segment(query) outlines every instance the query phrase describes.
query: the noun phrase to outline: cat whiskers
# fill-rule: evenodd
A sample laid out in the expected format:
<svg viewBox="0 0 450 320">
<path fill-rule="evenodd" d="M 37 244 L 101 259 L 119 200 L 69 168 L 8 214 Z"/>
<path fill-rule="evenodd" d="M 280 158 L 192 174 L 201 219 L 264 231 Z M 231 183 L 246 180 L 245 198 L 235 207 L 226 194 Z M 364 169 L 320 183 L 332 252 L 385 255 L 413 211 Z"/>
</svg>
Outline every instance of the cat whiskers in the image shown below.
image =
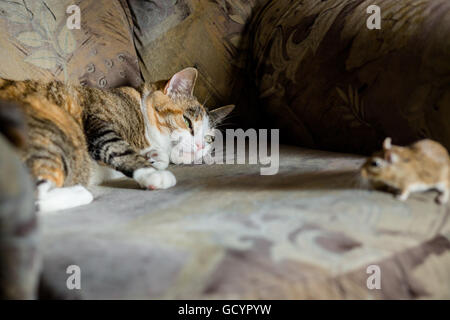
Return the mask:
<svg viewBox="0 0 450 320">
<path fill-rule="evenodd" d="M 219 128 L 230 125 L 236 125 L 236 123 L 230 122 L 225 122 L 225 120 L 228 120 L 233 117 L 229 115 L 219 120 L 214 120 L 212 123 L 213 128 Z"/>
<path fill-rule="evenodd" d="M 236 154 L 234 150 L 232 151 L 226 151 L 225 148 L 223 148 L 219 150 L 213 148 L 213 152 L 210 152 L 211 156 L 215 159 L 222 159 L 222 162 L 225 163 L 230 162 L 234 162 L 236 159 Z M 211 154 L 214 153 L 214 155 Z"/>
</svg>

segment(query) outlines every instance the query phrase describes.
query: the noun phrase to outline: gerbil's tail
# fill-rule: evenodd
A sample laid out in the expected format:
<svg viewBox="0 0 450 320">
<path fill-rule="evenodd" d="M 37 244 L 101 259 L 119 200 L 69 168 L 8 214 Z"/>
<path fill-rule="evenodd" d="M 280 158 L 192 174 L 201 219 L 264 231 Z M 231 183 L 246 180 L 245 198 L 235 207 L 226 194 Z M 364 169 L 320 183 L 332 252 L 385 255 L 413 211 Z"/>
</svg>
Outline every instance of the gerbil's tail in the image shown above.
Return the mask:
<svg viewBox="0 0 450 320">
<path fill-rule="evenodd" d="M 0 134 L 4 135 L 11 143 L 17 147 L 22 148 L 26 145 L 26 124 L 24 115 L 20 107 L 15 103 L 11 101 L 0 100 Z"/>
</svg>

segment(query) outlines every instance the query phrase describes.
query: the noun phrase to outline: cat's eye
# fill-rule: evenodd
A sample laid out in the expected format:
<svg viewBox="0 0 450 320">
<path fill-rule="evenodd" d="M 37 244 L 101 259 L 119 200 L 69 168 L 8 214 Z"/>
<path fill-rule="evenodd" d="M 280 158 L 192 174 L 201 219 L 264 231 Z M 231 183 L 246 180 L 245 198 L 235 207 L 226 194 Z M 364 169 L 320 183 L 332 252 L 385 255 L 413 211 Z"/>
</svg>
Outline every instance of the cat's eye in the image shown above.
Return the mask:
<svg viewBox="0 0 450 320">
<path fill-rule="evenodd" d="M 188 128 L 192 130 L 192 125 L 190 119 L 186 118 L 188 117 L 183 116 L 184 120 L 185 123 Z"/>
<path fill-rule="evenodd" d="M 210 144 L 214 142 L 215 141 L 215 137 L 211 135 L 207 135 L 206 137 L 205 135 L 205 139 L 206 143 Z"/>
</svg>

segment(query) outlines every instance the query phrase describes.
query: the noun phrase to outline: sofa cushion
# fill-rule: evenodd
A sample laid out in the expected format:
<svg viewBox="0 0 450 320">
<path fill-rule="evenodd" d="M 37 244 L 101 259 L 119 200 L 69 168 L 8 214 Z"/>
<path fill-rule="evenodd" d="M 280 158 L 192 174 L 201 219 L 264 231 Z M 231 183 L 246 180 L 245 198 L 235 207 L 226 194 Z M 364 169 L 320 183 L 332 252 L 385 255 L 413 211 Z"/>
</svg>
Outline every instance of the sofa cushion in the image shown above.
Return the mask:
<svg viewBox="0 0 450 320">
<path fill-rule="evenodd" d="M 406 144 L 423 137 L 429 137 L 439 141 L 450 149 L 450 130 L 448 123 L 450 116 L 450 2 L 446 0 L 403 0 L 399 1 L 381 0 L 347 0 L 325 1 L 308 0 L 302 1 L 272 0 L 255 18 L 252 28 L 252 78 L 256 80 L 259 103 L 248 109 L 247 119 L 263 112 L 269 126 L 281 128 L 288 141 L 305 146 L 352 152 L 368 152 L 380 148 L 382 140 L 387 136 L 392 136 L 395 143 Z M 369 6 L 375 4 L 381 8 L 381 30 L 370 30 L 365 26 L 369 15 L 365 12 Z"/>
<path fill-rule="evenodd" d="M 241 36 L 254 9 L 267 0 L 246 0 L 206 1 L 184 0 L 178 1 L 156 0 L 150 1 L 128 0 L 129 6 L 133 16 L 135 28 L 136 45 L 141 61 L 141 69 L 146 80 L 155 81 L 163 79 L 169 79 L 171 75 L 188 66 L 195 66 L 199 71 L 199 77 L 196 89 L 196 94 L 202 101 L 208 100 L 209 104 L 214 105 L 233 103 L 231 95 L 233 84 L 239 71 L 243 66 L 240 53 L 245 49 L 245 44 L 241 44 Z"/>
<path fill-rule="evenodd" d="M 112 87 L 129 84 L 135 86 L 141 83 L 141 78 L 131 32 L 131 23 L 126 2 L 121 0 L 92 0 L 78 1 L 81 14 L 81 28 L 70 30 L 66 24 L 67 20 L 73 13 L 66 13 L 67 8 L 74 3 L 68 0 L 49 0 L 45 1 L 0 1 L 0 28 L 5 31 L 0 34 L 0 50 L 5 58 L 0 60 L 0 77 L 12 79 L 51 79 L 55 78 L 72 83 L 80 83 L 97 87 Z"/>
</svg>

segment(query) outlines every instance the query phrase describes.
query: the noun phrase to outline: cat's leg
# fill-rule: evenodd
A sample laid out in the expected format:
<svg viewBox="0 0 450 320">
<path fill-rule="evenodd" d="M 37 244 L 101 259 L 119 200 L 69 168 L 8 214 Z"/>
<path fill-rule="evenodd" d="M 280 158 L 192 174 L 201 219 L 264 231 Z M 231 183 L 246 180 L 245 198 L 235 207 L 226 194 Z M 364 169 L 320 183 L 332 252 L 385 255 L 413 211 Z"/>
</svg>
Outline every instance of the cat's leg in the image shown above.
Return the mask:
<svg viewBox="0 0 450 320">
<path fill-rule="evenodd" d="M 159 171 L 144 156 L 137 153 L 127 141 L 123 140 L 121 136 L 117 133 L 112 126 L 99 120 L 93 119 L 89 119 L 85 125 L 86 134 L 88 139 L 88 148 L 92 158 L 97 161 L 100 161 L 110 166 L 114 169 L 135 180 L 142 188 L 154 190 L 155 189 L 166 189 L 175 185 L 176 181 L 175 177 L 171 172 L 164 170 Z"/>
<path fill-rule="evenodd" d="M 37 208 L 40 213 L 46 213 L 73 208 L 79 206 L 88 204 L 93 201 L 93 196 L 87 189 L 80 185 L 77 185 L 69 187 L 63 187 L 65 177 L 64 169 L 57 157 L 44 157 L 37 155 L 30 157 L 26 162 L 37 182 L 36 185 L 36 202 Z"/>
<path fill-rule="evenodd" d="M 53 119 L 43 119 L 39 109 L 34 110 L 32 104 L 28 110 L 33 110 L 28 117 L 28 141 L 27 146 L 22 155 L 23 160 L 37 183 L 36 190 L 36 203 L 40 212 L 50 212 L 67 209 L 91 203 L 93 199 L 92 194 L 81 185 L 87 185 L 91 169 L 91 160 L 87 150 L 83 131 L 73 120 L 69 115 L 63 112 L 59 113 L 59 109 L 55 107 L 53 111 L 60 116 Z M 57 124 L 56 120 L 67 125 L 64 129 L 61 124 Z"/>
</svg>

